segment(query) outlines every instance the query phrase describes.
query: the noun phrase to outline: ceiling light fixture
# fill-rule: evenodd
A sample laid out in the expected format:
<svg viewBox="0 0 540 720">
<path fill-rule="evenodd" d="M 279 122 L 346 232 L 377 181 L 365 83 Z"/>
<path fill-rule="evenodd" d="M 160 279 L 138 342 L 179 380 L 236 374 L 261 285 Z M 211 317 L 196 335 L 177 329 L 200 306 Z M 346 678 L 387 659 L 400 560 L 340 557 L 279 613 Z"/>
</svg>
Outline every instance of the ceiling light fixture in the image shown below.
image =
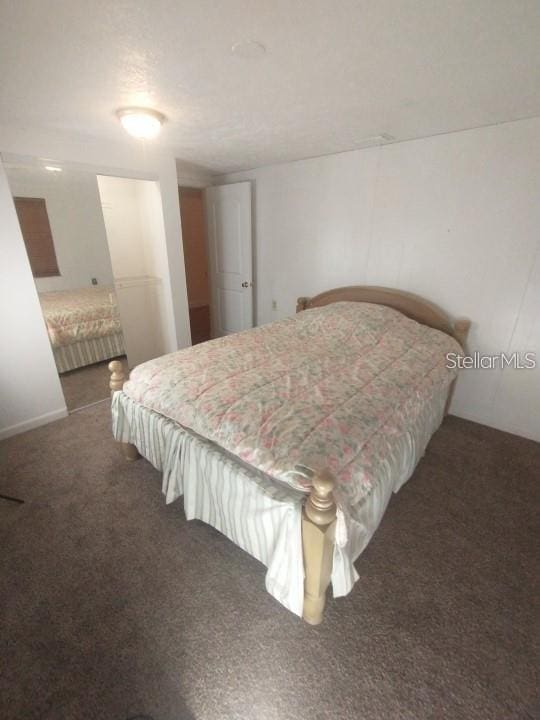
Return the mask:
<svg viewBox="0 0 540 720">
<path fill-rule="evenodd" d="M 154 139 L 159 134 L 162 125 L 166 119 L 162 113 L 148 108 L 134 107 L 128 107 L 117 110 L 116 114 L 125 130 L 132 136 L 139 139 Z"/>
<path fill-rule="evenodd" d="M 46 170 L 51 172 L 58 173 L 62 172 L 63 170 L 61 167 L 49 165 L 46 165 L 44 166 Z"/>
</svg>

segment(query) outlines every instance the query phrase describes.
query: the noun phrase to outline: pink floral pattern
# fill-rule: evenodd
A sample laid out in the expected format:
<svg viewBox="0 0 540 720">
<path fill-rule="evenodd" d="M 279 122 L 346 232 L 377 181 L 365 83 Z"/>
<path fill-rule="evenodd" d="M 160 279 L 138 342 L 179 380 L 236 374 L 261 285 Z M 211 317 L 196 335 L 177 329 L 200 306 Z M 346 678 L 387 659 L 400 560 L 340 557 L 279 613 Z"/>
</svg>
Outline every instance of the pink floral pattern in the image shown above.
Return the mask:
<svg viewBox="0 0 540 720">
<path fill-rule="evenodd" d="M 79 342 L 85 340 L 94 339 L 116 334 L 122 331 L 114 288 L 109 286 L 96 286 L 64 291 L 40 293 L 39 297 L 51 344 L 55 348 Z"/>
<path fill-rule="evenodd" d="M 445 334 L 419 324 L 387 307 L 365 303 L 342 302 L 302 312 L 294 317 L 182 350 L 135 367 L 123 390 L 130 398 L 198 433 L 271 476 L 297 486 L 302 480 L 290 475 L 297 463 L 313 468 L 329 468 L 339 480 L 341 497 L 354 504 L 372 489 L 394 438 L 410 431 L 421 409 L 447 389 L 456 373 L 446 368 L 445 353 L 460 350 L 457 342 Z"/>
</svg>

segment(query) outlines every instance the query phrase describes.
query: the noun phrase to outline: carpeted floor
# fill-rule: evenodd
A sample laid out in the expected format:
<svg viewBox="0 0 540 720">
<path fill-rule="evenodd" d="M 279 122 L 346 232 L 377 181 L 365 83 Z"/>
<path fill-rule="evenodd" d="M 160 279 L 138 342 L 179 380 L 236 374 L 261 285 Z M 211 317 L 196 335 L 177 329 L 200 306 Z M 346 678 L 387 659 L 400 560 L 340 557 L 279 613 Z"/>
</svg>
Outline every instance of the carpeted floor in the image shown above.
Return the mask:
<svg viewBox="0 0 540 720">
<path fill-rule="evenodd" d="M 110 395 L 109 384 L 110 373 L 108 369 L 109 360 L 97 363 L 70 371 L 59 375 L 68 411 L 83 407 L 106 398 Z M 128 374 L 126 356 L 117 358 L 122 361 L 125 373 Z"/>
<path fill-rule="evenodd" d="M 157 720 L 313 720 L 354 718 L 360 720 L 528 720 L 538 717 L 535 701 L 537 646 L 537 492 L 540 470 L 540 445 L 449 416 L 435 437 L 412 480 L 393 498 L 379 531 L 356 565 L 362 578 L 348 597 L 329 601 L 325 622 L 317 628 L 307 626 L 276 603 L 264 590 L 264 567 L 211 528 L 197 522 L 186 523 L 180 502 L 166 506 L 160 492 L 160 476 L 147 462 L 125 463 L 110 438 L 108 403 L 100 403 L 53 424 L 2 442 L 0 492 L 25 498 L 26 503 L 0 514 L 1 574 L 0 717 L 4 720 L 121 720 L 143 713 Z"/>
</svg>

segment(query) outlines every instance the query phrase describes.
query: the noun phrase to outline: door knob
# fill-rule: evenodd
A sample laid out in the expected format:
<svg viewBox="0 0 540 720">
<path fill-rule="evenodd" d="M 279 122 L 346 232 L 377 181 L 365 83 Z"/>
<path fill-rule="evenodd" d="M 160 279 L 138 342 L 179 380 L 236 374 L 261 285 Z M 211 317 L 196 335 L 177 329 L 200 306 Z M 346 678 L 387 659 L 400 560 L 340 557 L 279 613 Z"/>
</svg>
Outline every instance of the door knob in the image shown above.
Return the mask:
<svg viewBox="0 0 540 720">
<path fill-rule="evenodd" d="M 242 287 L 244 288 L 248 288 L 249 287 L 249 283 L 246 281 L 242 283 Z"/>
</svg>

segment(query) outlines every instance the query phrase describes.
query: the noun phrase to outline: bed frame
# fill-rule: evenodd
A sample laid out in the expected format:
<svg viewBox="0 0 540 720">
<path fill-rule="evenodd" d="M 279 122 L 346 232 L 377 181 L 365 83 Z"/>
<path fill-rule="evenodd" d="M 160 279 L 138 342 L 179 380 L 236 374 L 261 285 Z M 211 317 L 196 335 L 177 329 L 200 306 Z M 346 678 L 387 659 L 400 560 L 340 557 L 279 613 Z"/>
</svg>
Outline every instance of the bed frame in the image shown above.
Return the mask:
<svg viewBox="0 0 540 720">
<path fill-rule="evenodd" d="M 329 471 L 323 469 L 313 477 L 311 490 L 305 501 L 302 513 L 302 538 L 305 579 L 303 619 L 310 624 L 317 625 L 322 621 L 327 589 L 331 580 L 336 519 L 336 506 L 333 494 L 335 479 Z M 312 297 L 299 297 L 295 311 L 299 312 L 341 301 L 365 302 L 388 306 L 399 311 L 415 321 L 441 331 L 454 337 L 464 350 L 471 323 L 468 319 L 461 318 L 454 321 L 438 306 L 414 294 L 389 288 L 370 286 L 352 286 L 334 289 Z M 122 389 L 125 379 L 120 361 L 112 361 L 109 365 L 111 394 Z M 125 458 L 131 462 L 140 456 L 136 447 L 128 443 L 120 443 Z M 446 407 L 448 411 L 454 388 L 455 381 L 450 388 Z"/>
</svg>

